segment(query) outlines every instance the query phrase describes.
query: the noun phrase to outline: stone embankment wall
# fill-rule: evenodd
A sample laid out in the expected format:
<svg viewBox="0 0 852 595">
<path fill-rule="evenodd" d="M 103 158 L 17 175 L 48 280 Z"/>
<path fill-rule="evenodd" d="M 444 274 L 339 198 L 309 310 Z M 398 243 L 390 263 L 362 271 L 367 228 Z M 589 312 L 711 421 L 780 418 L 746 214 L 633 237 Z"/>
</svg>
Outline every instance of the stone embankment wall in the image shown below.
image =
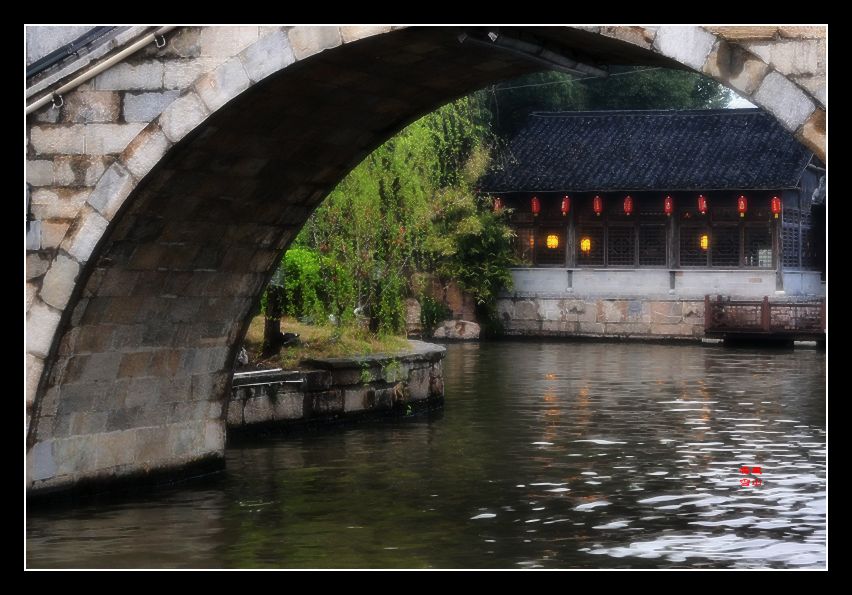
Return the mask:
<svg viewBox="0 0 852 595">
<path fill-rule="evenodd" d="M 442 361 L 445 354 L 445 347 L 412 340 L 412 351 L 391 356 L 379 355 L 309 360 L 304 370 L 239 373 L 234 375 L 227 419 L 229 430 L 238 430 L 262 424 L 315 421 L 332 421 L 341 417 L 407 411 L 409 406 L 418 406 L 443 399 Z"/>
</svg>

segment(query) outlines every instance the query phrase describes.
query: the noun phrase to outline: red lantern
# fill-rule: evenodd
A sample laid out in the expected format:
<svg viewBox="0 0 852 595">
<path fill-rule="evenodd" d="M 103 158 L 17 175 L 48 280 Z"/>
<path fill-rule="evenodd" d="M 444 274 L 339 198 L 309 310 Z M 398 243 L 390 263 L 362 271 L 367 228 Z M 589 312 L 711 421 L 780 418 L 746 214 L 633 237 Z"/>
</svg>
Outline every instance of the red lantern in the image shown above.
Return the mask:
<svg viewBox="0 0 852 595">
<path fill-rule="evenodd" d="M 747 210 L 747 200 L 744 195 L 740 195 L 737 200 L 737 206 L 740 217 L 744 217 Z"/>
<path fill-rule="evenodd" d="M 568 213 L 570 209 L 570 200 L 569 196 L 565 195 L 562 200 L 561 205 L 561 212 L 563 216 L 567 216 Z"/>
<path fill-rule="evenodd" d="M 541 208 L 540 202 L 538 198 L 534 196 L 531 200 L 531 210 L 534 216 L 538 216 L 540 212 Z"/>
<path fill-rule="evenodd" d="M 633 201 L 632 197 L 628 195 L 624 198 L 623 208 L 626 215 L 631 215 L 633 211 Z"/>
<path fill-rule="evenodd" d="M 702 215 L 705 215 L 707 211 L 707 199 L 703 195 L 699 195 L 697 200 L 699 213 Z"/>
<path fill-rule="evenodd" d="M 593 210 L 596 215 L 599 216 L 601 215 L 603 208 L 602 198 L 597 194 L 593 199 Z"/>
<path fill-rule="evenodd" d="M 498 212 L 502 210 L 503 208 L 503 202 L 501 198 L 499 197 L 495 197 L 494 200 L 493 204 L 493 208 L 494 212 Z"/>
<path fill-rule="evenodd" d="M 779 218 L 781 212 L 782 206 L 781 199 L 777 196 L 773 196 L 771 199 L 771 210 L 775 219 Z"/>
<path fill-rule="evenodd" d="M 664 199 L 664 211 L 666 216 L 670 216 L 673 212 L 674 204 L 673 199 L 670 195 L 666 195 Z"/>
</svg>

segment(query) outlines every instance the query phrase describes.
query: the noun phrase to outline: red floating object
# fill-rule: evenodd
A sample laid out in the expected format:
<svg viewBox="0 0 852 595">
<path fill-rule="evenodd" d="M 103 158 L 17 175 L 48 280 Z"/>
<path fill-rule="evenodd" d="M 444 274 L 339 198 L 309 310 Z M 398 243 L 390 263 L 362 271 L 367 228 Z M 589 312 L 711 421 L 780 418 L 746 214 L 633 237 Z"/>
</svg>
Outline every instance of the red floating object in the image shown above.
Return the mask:
<svg viewBox="0 0 852 595">
<path fill-rule="evenodd" d="M 537 197 L 533 196 L 531 200 L 531 210 L 534 216 L 538 216 L 541 210 L 541 206 L 540 201 Z"/>
<path fill-rule="evenodd" d="M 632 197 L 628 195 L 624 198 L 623 208 L 626 215 L 631 215 L 633 211 L 633 201 Z"/>
<path fill-rule="evenodd" d="M 740 217 L 744 217 L 747 210 L 747 199 L 744 195 L 740 195 L 737 200 L 737 206 Z"/>
<path fill-rule="evenodd" d="M 698 206 L 698 210 L 701 215 L 705 215 L 707 211 L 707 198 L 703 195 L 699 195 L 697 201 Z"/>
<path fill-rule="evenodd" d="M 773 196 L 771 199 L 771 210 L 773 214 L 774 218 L 778 218 L 780 214 L 782 209 L 782 205 L 781 200 L 778 196 Z"/>
<path fill-rule="evenodd" d="M 495 197 L 493 203 L 493 208 L 494 212 L 498 212 L 502 210 L 503 208 L 503 202 L 501 198 L 499 197 Z"/>
<path fill-rule="evenodd" d="M 603 204 L 602 199 L 599 195 L 595 195 L 593 199 L 593 210 L 596 215 L 600 216 L 603 210 Z"/>
<path fill-rule="evenodd" d="M 561 203 L 561 212 L 563 216 L 565 216 L 569 213 L 570 207 L 570 200 L 569 196 L 565 195 L 562 200 Z"/>
<path fill-rule="evenodd" d="M 666 195 L 664 199 L 664 211 L 666 216 L 670 216 L 673 212 L 674 207 L 674 203 L 673 199 L 670 195 Z"/>
</svg>

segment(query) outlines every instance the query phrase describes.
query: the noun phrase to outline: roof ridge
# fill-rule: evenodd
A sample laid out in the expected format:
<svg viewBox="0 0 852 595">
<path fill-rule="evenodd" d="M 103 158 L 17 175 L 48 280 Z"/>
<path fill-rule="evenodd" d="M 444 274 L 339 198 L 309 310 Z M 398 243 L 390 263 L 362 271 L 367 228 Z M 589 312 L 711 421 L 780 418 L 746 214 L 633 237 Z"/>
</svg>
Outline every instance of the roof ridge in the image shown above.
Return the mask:
<svg viewBox="0 0 852 595">
<path fill-rule="evenodd" d="M 766 114 L 759 108 L 749 108 L 735 109 L 716 108 L 712 109 L 659 109 L 637 110 L 594 110 L 572 111 L 534 111 L 530 113 L 529 117 L 553 118 L 562 117 L 597 116 L 630 115 L 724 115 L 741 115 Z"/>
</svg>

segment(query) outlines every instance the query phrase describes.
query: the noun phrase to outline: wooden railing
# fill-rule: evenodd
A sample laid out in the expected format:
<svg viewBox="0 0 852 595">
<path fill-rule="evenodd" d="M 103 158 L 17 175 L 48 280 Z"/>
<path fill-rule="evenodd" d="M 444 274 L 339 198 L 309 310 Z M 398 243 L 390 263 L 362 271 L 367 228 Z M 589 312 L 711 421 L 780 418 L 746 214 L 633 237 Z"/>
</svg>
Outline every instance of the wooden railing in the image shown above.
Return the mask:
<svg viewBox="0 0 852 595">
<path fill-rule="evenodd" d="M 806 335 L 825 334 L 825 300 L 814 302 L 782 302 L 770 303 L 768 296 L 759 301 L 740 300 L 734 301 L 717 296 L 714 301 L 706 294 L 705 299 L 705 333 L 744 333 L 790 335 Z"/>
</svg>

